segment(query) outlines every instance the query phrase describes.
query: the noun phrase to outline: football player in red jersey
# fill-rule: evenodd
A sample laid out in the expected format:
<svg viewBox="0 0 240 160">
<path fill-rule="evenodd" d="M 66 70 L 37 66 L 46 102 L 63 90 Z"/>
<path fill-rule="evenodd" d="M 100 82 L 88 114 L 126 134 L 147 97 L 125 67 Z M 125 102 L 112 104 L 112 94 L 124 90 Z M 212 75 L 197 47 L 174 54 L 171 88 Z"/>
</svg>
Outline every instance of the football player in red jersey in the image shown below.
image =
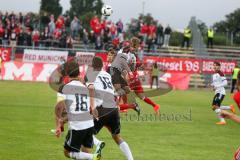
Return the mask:
<svg viewBox="0 0 240 160">
<path fill-rule="evenodd" d="M 237 82 L 237 86 L 238 92 L 235 93 L 233 97 L 234 100 L 238 106 L 239 110 L 240 108 L 240 70 L 238 73 Z"/>
<path fill-rule="evenodd" d="M 137 57 L 137 53 L 140 45 L 140 40 L 134 36 L 131 40 L 131 58 L 130 56 L 132 63 L 130 66 L 131 70 L 132 69 L 134 77 L 131 80 L 130 78 L 130 83 L 129 85 L 131 89 L 132 90 L 133 90 L 138 97 L 146 103 L 152 106 L 156 114 L 158 115 L 159 113 L 160 106 L 154 102 L 146 96 L 145 96 L 143 88 L 138 74 L 137 69 L 141 66 L 140 61 Z"/>
</svg>

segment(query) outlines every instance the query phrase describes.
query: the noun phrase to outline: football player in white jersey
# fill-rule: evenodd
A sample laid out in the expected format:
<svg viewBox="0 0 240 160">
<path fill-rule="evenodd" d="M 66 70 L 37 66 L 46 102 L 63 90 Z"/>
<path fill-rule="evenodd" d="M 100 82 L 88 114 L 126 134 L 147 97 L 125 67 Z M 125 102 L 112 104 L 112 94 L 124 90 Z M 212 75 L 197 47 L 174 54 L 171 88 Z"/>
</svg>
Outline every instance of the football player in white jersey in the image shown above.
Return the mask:
<svg viewBox="0 0 240 160">
<path fill-rule="evenodd" d="M 79 67 L 76 61 L 72 60 L 72 61 L 66 63 L 66 70 L 65 68 L 67 74 L 70 78 L 70 82 L 60 87 L 59 92 L 63 93 L 67 98 L 63 101 L 59 102 L 55 109 L 56 115 L 59 121 L 59 124 L 56 130 L 57 135 L 59 136 L 61 132 L 61 126 L 63 122 L 62 118 L 62 114 L 65 108 L 67 113 L 69 129 L 64 146 L 64 153 L 66 157 L 80 160 L 84 159 L 91 160 L 101 160 L 101 153 L 91 154 L 90 151 L 93 145 L 93 140 L 94 124 L 93 117 L 90 112 L 91 110 L 89 92 L 88 88 L 82 83 L 78 80 L 79 71 Z"/>
<path fill-rule="evenodd" d="M 120 133 L 120 118 L 118 108 L 115 100 L 114 91 L 114 87 L 112 83 L 112 78 L 110 74 L 105 71 L 102 71 L 103 63 L 101 58 L 99 57 L 94 57 L 92 62 L 93 72 L 90 73 L 92 74 L 87 74 L 88 83 L 88 88 L 90 88 L 95 91 L 94 93 L 95 101 L 94 101 L 98 114 L 98 118 L 94 120 L 95 135 L 96 134 L 104 127 L 104 126 L 108 128 L 112 135 L 112 137 L 119 147 L 127 159 L 128 160 L 133 160 L 133 157 L 130 149 L 127 143 L 121 138 Z M 89 96 L 92 98 L 93 96 L 94 95 Z"/>
<path fill-rule="evenodd" d="M 221 125 L 225 125 L 226 123 L 225 119 L 224 118 L 221 114 L 221 110 L 230 110 L 234 113 L 235 113 L 235 109 L 233 105 L 227 106 L 221 106 L 221 104 L 226 94 L 225 88 L 223 87 L 227 86 L 228 83 L 226 78 L 222 72 L 221 73 L 221 69 L 220 71 L 221 66 L 219 62 L 214 62 L 214 72 L 215 72 L 212 76 L 212 81 L 211 85 L 213 88 L 215 92 L 215 95 L 213 99 L 212 105 L 212 109 L 214 110 L 218 117 L 220 121 L 215 124 Z"/>
<path fill-rule="evenodd" d="M 119 96 L 119 102 L 121 98 L 123 101 L 123 103 L 119 104 L 120 111 L 123 112 L 127 111 L 127 109 L 131 109 L 135 110 L 138 114 L 139 116 L 140 112 L 140 108 L 138 104 L 136 103 L 127 103 L 127 95 L 121 95 L 123 96 Z M 105 70 L 110 74 L 110 70 L 111 64 L 116 56 L 117 54 L 117 52 L 112 48 L 110 48 L 108 52 L 107 58 L 108 66 Z M 128 53 L 131 54 L 133 53 Z"/>
</svg>

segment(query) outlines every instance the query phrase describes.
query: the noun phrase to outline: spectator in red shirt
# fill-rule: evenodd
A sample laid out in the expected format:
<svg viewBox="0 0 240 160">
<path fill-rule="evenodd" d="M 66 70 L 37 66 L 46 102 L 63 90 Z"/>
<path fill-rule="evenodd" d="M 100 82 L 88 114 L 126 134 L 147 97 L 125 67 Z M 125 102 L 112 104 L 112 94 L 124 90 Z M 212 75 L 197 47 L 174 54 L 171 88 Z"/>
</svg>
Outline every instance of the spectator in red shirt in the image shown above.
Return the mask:
<svg viewBox="0 0 240 160">
<path fill-rule="evenodd" d="M 114 23 L 112 23 L 110 29 L 111 34 L 111 38 L 112 40 L 116 37 L 117 33 L 117 29 Z"/>
<path fill-rule="evenodd" d="M 54 38 L 55 40 L 59 40 L 59 38 L 60 38 L 62 33 L 60 29 L 55 29 L 54 32 Z"/>
<path fill-rule="evenodd" d="M 32 37 L 33 47 L 38 47 L 39 46 L 40 34 L 38 30 L 39 29 L 34 29 L 34 31 L 32 33 Z"/>
<path fill-rule="evenodd" d="M 146 24 L 142 23 L 141 25 L 140 32 L 143 38 L 143 42 L 146 43 L 147 37 L 147 33 L 148 35 L 149 30 L 148 26 Z"/>
<path fill-rule="evenodd" d="M 22 25 L 18 24 L 15 29 L 15 31 L 17 35 L 17 37 L 20 33 L 21 27 L 20 26 Z"/>
<path fill-rule="evenodd" d="M 149 39 L 152 39 L 152 42 L 150 47 L 153 51 L 154 53 L 156 51 L 157 41 L 157 34 L 156 36 L 157 32 L 156 34 L 157 28 L 155 24 L 154 26 L 153 22 L 149 27 L 148 34 L 149 37 L 152 37 Z"/>
<path fill-rule="evenodd" d="M 1 22 L 0 24 L 0 43 L 2 46 L 2 39 L 4 35 L 4 28 Z"/>
<path fill-rule="evenodd" d="M 103 19 L 101 23 L 102 29 L 102 30 L 106 30 L 107 26 L 107 22 L 104 18 L 104 21 Z"/>
<path fill-rule="evenodd" d="M 62 29 L 64 25 L 64 20 L 63 16 L 59 16 L 55 24 L 56 25 L 56 29 Z"/>
<path fill-rule="evenodd" d="M 98 16 L 94 16 L 90 21 L 90 25 L 92 29 L 95 28 L 96 25 L 100 23 L 98 18 L 96 17 Z"/>
<path fill-rule="evenodd" d="M 153 24 L 151 24 L 148 28 L 148 35 L 151 35 L 156 34 L 156 26 Z"/>
</svg>

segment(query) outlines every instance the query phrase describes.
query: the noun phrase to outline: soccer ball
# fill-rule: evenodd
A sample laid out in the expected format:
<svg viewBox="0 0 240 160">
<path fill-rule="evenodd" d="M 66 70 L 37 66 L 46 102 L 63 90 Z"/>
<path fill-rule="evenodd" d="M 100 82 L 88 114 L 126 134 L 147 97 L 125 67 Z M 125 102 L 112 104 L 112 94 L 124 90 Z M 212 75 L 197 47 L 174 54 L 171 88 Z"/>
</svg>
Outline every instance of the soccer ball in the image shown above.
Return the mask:
<svg viewBox="0 0 240 160">
<path fill-rule="evenodd" d="M 102 8 L 101 13 L 102 11 L 102 15 L 106 16 L 110 16 L 113 12 L 112 7 L 109 5 L 104 5 Z"/>
</svg>

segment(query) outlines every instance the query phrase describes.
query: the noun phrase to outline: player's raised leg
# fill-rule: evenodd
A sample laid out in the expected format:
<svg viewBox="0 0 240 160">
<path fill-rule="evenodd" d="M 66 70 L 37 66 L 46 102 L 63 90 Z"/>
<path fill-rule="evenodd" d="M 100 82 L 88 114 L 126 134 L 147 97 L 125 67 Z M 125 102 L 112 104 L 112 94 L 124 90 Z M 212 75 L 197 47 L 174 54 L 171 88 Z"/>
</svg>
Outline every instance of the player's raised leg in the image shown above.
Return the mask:
<svg viewBox="0 0 240 160">
<path fill-rule="evenodd" d="M 236 111 L 234 105 L 230 105 L 228 106 L 220 106 L 220 109 L 223 110 L 229 110 L 234 113 L 236 113 Z"/>
</svg>

